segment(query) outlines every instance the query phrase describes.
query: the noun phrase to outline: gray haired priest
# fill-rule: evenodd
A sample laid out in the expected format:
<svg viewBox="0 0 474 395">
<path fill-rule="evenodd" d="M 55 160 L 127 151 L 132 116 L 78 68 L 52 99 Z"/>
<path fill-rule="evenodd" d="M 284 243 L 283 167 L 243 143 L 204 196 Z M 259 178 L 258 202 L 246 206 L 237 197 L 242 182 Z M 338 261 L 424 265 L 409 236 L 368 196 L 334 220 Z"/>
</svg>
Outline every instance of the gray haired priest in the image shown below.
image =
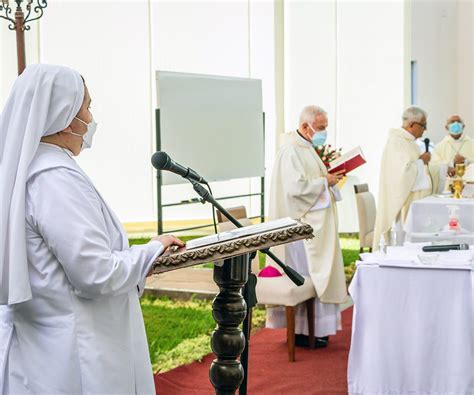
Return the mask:
<svg viewBox="0 0 474 395">
<path fill-rule="evenodd" d="M 302 110 L 298 130 L 285 134 L 285 140 L 276 157 L 272 176 L 270 198 L 270 218 L 275 219 L 289 216 L 313 226 L 315 237 L 311 240 L 293 242 L 276 249 L 277 254 L 291 267 L 295 269 L 303 275 L 310 276 L 316 290 L 315 313 L 315 338 L 317 347 L 325 347 L 328 343 L 328 336 L 341 329 L 341 318 L 339 304 L 346 302 L 347 294 L 341 249 L 339 243 L 336 204 L 336 200 L 341 198 L 336 185 L 343 177 L 341 173 L 329 174 L 314 147 L 324 145 L 326 141 L 328 120 L 326 112 L 322 108 L 315 106 L 307 106 Z M 309 344 L 307 318 L 304 304 L 297 306 L 295 327 L 296 345 L 304 346 Z M 285 327 L 285 321 L 283 309 L 274 308 L 267 311 L 267 327 Z"/>
<path fill-rule="evenodd" d="M 439 192 L 439 187 L 446 175 L 448 169 L 447 165 L 432 165 L 431 160 L 431 155 L 428 151 L 421 154 L 415 140 L 422 137 L 424 132 L 427 128 L 427 112 L 418 107 L 412 106 L 406 109 L 402 116 L 402 127 L 391 129 L 388 135 L 387 141 L 383 151 L 380 170 L 379 194 L 373 242 L 373 249 L 378 250 L 382 237 L 385 245 L 395 238 L 392 232 L 403 234 L 402 229 L 411 204 L 414 201 Z M 400 240 L 396 240 L 397 244 L 400 244 Z"/>
</svg>

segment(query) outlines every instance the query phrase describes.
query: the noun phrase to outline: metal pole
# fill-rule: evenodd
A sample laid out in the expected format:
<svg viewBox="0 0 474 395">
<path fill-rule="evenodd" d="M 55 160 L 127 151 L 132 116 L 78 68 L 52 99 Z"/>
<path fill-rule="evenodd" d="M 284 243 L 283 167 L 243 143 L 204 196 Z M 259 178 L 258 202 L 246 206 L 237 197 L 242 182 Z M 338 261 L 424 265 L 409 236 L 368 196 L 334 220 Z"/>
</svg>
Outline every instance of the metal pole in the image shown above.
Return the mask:
<svg viewBox="0 0 474 395">
<path fill-rule="evenodd" d="M 26 66 L 25 42 L 24 29 L 24 14 L 19 4 L 18 3 L 15 15 L 15 26 L 16 34 L 17 52 L 18 72 L 19 76 L 24 70 Z"/>
<path fill-rule="evenodd" d="M 158 227 L 157 231 L 159 235 L 163 234 L 164 221 L 163 220 L 163 214 L 162 191 L 162 174 L 159 169 L 157 172 L 157 215 Z M 161 150 L 161 136 L 160 113 L 160 108 L 155 110 L 156 134 L 156 150 L 159 151 Z"/>
</svg>

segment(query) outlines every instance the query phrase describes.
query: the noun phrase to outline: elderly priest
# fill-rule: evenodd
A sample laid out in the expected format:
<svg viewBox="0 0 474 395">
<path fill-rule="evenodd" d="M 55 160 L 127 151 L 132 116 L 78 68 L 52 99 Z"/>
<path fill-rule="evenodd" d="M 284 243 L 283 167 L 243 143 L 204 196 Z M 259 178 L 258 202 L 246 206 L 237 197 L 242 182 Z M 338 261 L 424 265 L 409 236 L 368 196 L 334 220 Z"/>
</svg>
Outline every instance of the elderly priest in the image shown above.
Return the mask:
<svg viewBox="0 0 474 395">
<path fill-rule="evenodd" d="M 430 195 L 437 190 L 440 183 L 440 175 L 445 176 L 448 166 L 437 166 L 430 163 L 431 155 L 428 151 L 421 154 L 415 140 L 421 138 L 427 127 L 427 114 L 423 109 L 414 106 L 406 109 L 402 116 L 403 123 L 402 127 L 390 130 L 387 142 L 383 152 L 380 175 L 378 207 L 377 212 L 373 243 L 373 250 L 378 249 L 383 236 L 384 242 L 388 244 L 391 237 L 391 229 L 400 231 L 409 209 L 411 202 Z"/>
<path fill-rule="evenodd" d="M 433 155 L 432 162 L 435 163 L 442 163 L 452 167 L 457 164 L 463 164 L 470 165 L 474 163 L 474 142 L 465 132 L 465 125 L 462 119 L 459 115 L 452 115 L 447 120 L 445 127 L 448 134 L 444 137 L 442 141 L 436 145 Z"/>
<path fill-rule="evenodd" d="M 335 334 L 340 327 L 340 317 L 339 304 L 344 303 L 347 297 L 342 255 L 338 237 L 336 205 L 336 197 L 338 193 L 336 185 L 343 174 L 329 174 L 325 166 L 315 151 L 315 146 L 325 145 L 327 134 L 326 129 L 328 124 L 327 113 L 318 106 L 309 106 L 304 108 L 300 116 L 299 129 L 286 135 L 286 141 L 278 152 L 273 169 L 270 197 L 270 215 L 272 219 L 290 216 L 313 226 L 315 237 L 311 240 L 295 242 L 280 248 L 279 255 L 290 266 L 298 270 L 301 274 L 310 276 L 316 290 L 317 296 L 315 307 L 315 325 L 316 347 L 325 347 L 328 342 L 328 335 Z M 295 325 L 296 345 L 305 346 L 309 343 L 307 321 L 304 305 L 302 305 L 297 308 Z M 267 318 L 267 327 L 284 327 L 284 313 L 275 309 L 270 309 Z"/>
</svg>

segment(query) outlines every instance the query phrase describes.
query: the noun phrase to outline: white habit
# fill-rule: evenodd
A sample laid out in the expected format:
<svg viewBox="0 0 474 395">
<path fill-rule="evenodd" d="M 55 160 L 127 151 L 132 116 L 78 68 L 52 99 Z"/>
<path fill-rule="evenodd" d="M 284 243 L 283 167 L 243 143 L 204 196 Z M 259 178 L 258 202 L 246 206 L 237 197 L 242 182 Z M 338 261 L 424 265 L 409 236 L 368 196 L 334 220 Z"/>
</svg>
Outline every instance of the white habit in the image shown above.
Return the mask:
<svg viewBox="0 0 474 395">
<path fill-rule="evenodd" d="M 441 163 L 454 167 L 453 163 L 454 157 L 458 154 L 464 156 L 466 159 L 467 165 L 474 163 L 474 141 L 470 137 L 463 133 L 460 138 L 456 140 L 449 135 L 445 136 L 441 142 L 436 145 L 433 153 L 432 162 L 435 163 Z"/>
<path fill-rule="evenodd" d="M 84 83 L 79 73 L 66 67 L 41 64 L 29 65 L 17 79 L 0 118 L 0 391 L 1 395 L 18 394 L 155 394 L 154 385 L 139 297 L 141 288 L 154 258 L 163 251 L 163 245 L 157 241 L 129 248 L 127 237 L 120 222 L 72 157 L 70 152 L 55 145 L 40 143 L 40 138 L 65 130 L 79 111 L 84 100 Z"/>
<path fill-rule="evenodd" d="M 303 274 L 310 275 L 318 296 L 315 305 L 315 324 L 316 336 L 333 335 L 340 326 L 340 315 L 338 305 L 346 301 L 347 295 L 342 256 L 338 237 L 336 204 L 333 189 L 328 187 L 326 178 L 327 170 L 310 143 L 296 132 L 285 135 L 286 141 L 279 151 L 275 160 L 270 193 L 270 218 L 275 219 L 289 216 L 313 226 L 315 237 L 311 240 L 291 244 L 275 249 L 276 254 L 288 264 Z M 296 333 L 307 334 L 305 306 L 297 308 Z M 267 318 L 267 325 L 271 327 L 281 326 L 284 322 L 282 313 L 275 314 L 271 309 Z"/>
<path fill-rule="evenodd" d="M 155 256 L 162 252 L 162 244 L 156 241 L 142 246 L 128 247 L 128 239 L 119 221 L 73 159 L 59 147 L 41 143 L 30 169 L 26 192 L 26 225 L 28 266 L 33 299 L 10 306 L 0 306 L 0 371 L 1 394 L 37 394 L 94 393 L 151 394 L 155 391 L 143 319 L 139 301 L 139 290 Z"/>
</svg>

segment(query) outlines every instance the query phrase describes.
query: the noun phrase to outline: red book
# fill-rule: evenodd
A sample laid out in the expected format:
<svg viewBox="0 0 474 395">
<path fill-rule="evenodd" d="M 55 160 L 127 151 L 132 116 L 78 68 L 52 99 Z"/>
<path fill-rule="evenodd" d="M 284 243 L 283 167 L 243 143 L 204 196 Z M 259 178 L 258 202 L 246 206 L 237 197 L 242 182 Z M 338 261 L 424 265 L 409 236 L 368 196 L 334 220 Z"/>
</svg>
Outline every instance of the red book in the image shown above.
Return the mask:
<svg viewBox="0 0 474 395">
<path fill-rule="evenodd" d="M 342 155 L 338 158 L 331 162 L 328 171 L 330 173 L 334 173 L 344 169 L 344 175 L 366 163 L 366 161 L 362 151 L 360 147 L 357 147 L 353 149 Z"/>
</svg>

